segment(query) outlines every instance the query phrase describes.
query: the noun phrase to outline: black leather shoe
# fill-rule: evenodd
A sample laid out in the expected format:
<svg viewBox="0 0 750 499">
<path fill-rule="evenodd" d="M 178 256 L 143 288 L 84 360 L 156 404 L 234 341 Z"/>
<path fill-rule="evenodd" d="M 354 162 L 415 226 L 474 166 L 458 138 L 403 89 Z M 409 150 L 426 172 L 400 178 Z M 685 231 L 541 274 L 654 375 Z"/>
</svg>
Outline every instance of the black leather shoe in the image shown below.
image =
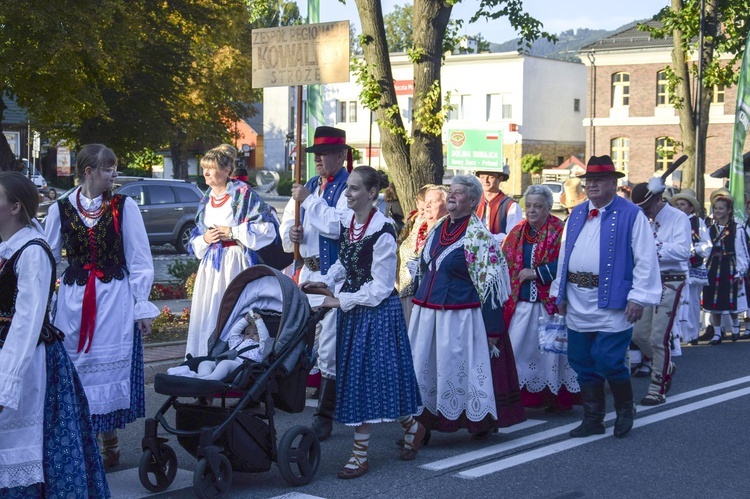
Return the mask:
<svg viewBox="0 0 750 499">
<path fill-rule="evenodd" d="M 720 345 L 722 341 L 722 336 L 714 336 L 714 338 L 710 340 L 710 345 Z"/>
</svg>

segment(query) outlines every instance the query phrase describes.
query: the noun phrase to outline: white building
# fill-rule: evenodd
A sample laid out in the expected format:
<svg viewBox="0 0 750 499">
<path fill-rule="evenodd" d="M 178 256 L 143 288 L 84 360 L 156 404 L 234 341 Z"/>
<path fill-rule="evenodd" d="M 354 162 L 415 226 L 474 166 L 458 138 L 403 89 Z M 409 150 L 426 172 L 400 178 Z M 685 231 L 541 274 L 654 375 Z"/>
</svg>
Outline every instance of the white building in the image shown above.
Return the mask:
<svg viewBox="0 0 750 499">
<path fill-rule="evenodd" d="M 518 195 L 530 181 L 530 176 L 521 174 L 521 157 L 525 154 L 541 153 L 547 164 L 556 166 L 574 154 L 583 155 L 585 146 L 583 120 L 586 110 L 586 67 L 582 64 L 509 53 L 447 55 L 442 70 L 442 93 L 451 92 L 451 102 L 455 107 L 444 127 L 443 140 L 445 145 L 448 130 L 460 128 L 501 131 L 503 140 L 505 161 L 511 168 L 511 178 L 504 190 Z M 350 82 L 325 85 L 323 92 L 325 123 L 346 130 L 348 143 L 361 152 L 363 163 L 378 167 L 388 167 L 380 154 L 378 125 L 370 127 L 371 113 L 359 103 L 360 90 L 353 75 Z M 264 88 L 264 164 L 267 169 L 282 170 L 289 166 L 287 151 L 291 152 L 294 126 L 296 101 L 295 87 Z M 411 129 L 413 66 L 405 54 L 392 54 L 391 60 L 399 106 L 407 130 Z"/>
</svg>

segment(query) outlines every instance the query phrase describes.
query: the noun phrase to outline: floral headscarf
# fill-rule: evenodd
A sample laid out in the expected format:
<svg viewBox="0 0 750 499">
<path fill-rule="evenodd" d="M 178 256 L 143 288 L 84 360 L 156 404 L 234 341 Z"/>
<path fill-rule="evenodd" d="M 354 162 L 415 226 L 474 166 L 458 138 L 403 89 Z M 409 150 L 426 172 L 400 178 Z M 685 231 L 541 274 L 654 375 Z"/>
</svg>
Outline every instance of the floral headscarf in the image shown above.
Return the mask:
<svg viewBox="0 0 750 499">
<path fill-rule="evenodd" d="M 527 229 L 528 221 L 524 219 L 511 230 L 503 242 L 502 248 L 507 258 L 511 280 L 511 293 L 505 308 L 504 313 L 506 324 L 510 324 L 510 320 L 516 307 L 522 284 L 517 277 L 519 272 L 524 268 L 523 258 L 524 254 L 524 233 Z M 545 224 L 538 232 L 538 242 L 533 245 L 532 261 L 534 266 L 542 266 L 558 259 L 564 223 L 554 216 L 550 216 Z M 549 296 L 550 284 L 545 285 L 537 284 L 537 291 L 539 300 L 544 306 L 547 313 L 551 315 L 557 312 L 557 308 L 553 300 Z"/>
</svg>

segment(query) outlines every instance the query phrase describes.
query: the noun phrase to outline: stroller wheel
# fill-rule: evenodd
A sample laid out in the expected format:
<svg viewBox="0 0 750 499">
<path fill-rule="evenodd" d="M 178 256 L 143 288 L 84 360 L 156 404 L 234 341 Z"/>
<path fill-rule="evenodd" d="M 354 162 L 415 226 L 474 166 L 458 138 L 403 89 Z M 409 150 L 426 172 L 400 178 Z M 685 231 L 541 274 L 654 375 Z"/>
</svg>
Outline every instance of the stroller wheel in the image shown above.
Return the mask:
<svg viewBox="0 0 750 499">
<path fill-rule="evenodd" d="M 320 462 L 320 442 L 311 428 L 303 426 L 296 426 L 284 433 L 279 443 L 278 448 L 277 465 L 282 476 L 291 486 L 298 486 L 310 483 L 317 472 Z"/>
<path fill-rule="evenodd" d="M 177 470 L 177 458 L 175 452 L 169 445 L 162 443 L 159 447 L 159 456 L 154 455 L 153 450 L 149 448 L 144 451 L 139 463 L 138 473 L 140 481 L 144 488 L 152 492 L 161 492 L 167 489 L 171 485 L 175 478 Z"/>
<path fill-rule="evenodd" d="M 228 493 L 232 480 L 232 471 L 229 459 L 224 454 L 217 454 L 218 464 L 216 471 L 212 469 L 207 458 L 201 458 L 198 463 L 194 472 L 193 483 L 194 491 L 199 499 L 212 499 L 224 497 Z"/>
</svg>

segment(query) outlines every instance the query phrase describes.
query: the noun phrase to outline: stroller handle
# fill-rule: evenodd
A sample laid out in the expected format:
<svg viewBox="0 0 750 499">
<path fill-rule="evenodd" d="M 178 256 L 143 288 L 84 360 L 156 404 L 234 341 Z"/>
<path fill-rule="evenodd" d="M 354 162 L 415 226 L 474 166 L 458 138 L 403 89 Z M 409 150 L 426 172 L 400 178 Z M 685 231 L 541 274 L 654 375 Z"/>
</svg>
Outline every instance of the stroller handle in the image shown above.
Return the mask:
<svg viewBox="0 0 750 499">
<path fill-rule="evenodd" d="M 327 288 L 319 287 L 304 287 L 300 289 L 305 293 L 308 294 L 324 295 L 333 298 L 334 296 L 333 292 Z"/>
</svg>

